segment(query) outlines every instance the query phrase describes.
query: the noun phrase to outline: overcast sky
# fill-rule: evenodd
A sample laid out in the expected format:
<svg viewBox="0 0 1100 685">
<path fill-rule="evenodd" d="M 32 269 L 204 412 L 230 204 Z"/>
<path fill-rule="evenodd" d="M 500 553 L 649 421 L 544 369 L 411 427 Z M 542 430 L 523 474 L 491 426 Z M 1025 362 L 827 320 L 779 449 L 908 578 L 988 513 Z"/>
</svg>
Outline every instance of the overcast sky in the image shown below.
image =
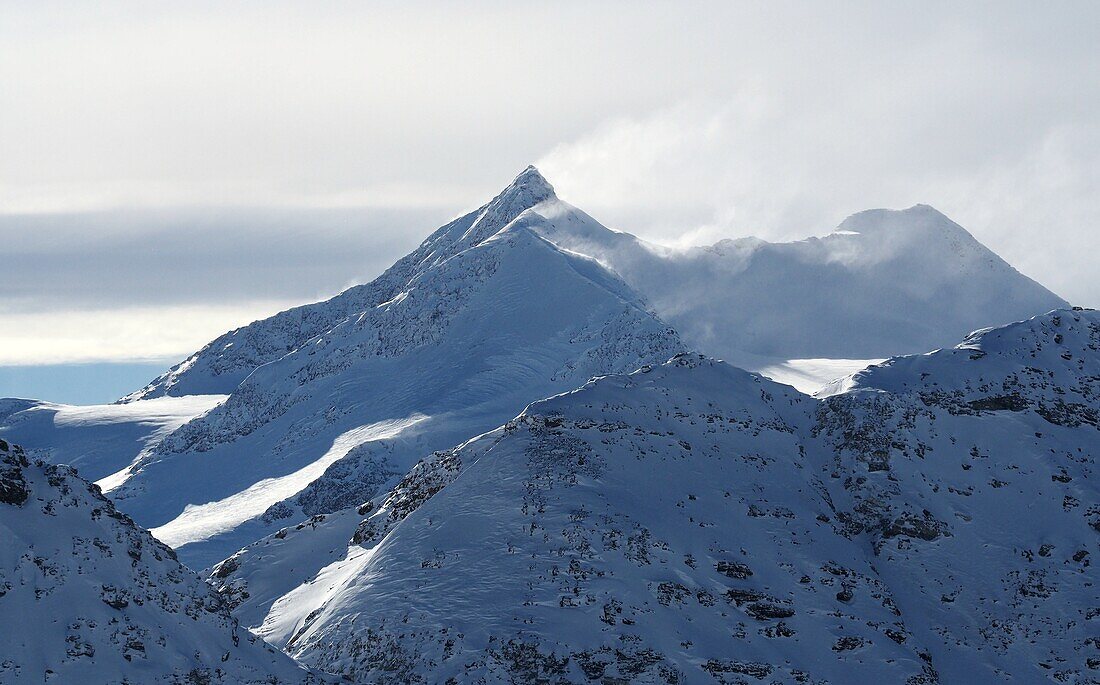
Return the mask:
<svg viewBox="0 0 1100 685">
<path fill-rule="evenodd" d="M 609 225 L 659 242 L 688 244 L 753 234 L 769 239 L 794 239 L 828 231 L 849 214 L 867 208 L 932 203 L 1021 270 L 1077 304 L 1100 305 L 1100 3 L 646 3 L 182 3 L 65 3 L 0 1 L 0 243 L 5 264 L 0 281 L 0 365 L 179 359 L 224 330 L 372 277 L 444 221 L 487 200 L 527 164 L 535 162 L 563 196 Z"/>
</svg>

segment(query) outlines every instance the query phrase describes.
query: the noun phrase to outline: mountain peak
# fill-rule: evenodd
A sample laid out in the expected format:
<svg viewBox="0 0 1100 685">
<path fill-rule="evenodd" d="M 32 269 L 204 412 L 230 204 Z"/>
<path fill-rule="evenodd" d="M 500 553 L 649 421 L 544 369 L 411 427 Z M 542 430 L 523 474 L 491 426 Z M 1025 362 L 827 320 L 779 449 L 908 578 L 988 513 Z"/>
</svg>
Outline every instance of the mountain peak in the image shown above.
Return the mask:
<svg viewBox="0 0 1100 685">
<path fill-rule="evenodd" d="M 503 190 L 479 211 L 470 227 L 463 230 L 461 237 L 452 247 L 452 252 L 474 246 L 494 235 L 514 220 L 525 211 L 545 201 L 557 199 L 553 188 L 534 166 L 528 166 Z M 450 234 L 450 226 L 441 229 L 446 234 Z"/>
<path fill-rule="evenodd" d="M 555 197 L 555 192 L 553 187 L 538 170 L 535 166 L 529 164 L 492 202 L 505 199 L 510 200 L 509 204 L 524 203 L 527 208 L 546 200 Z"/>
<path fill-rule="evenodd" d="M 916 204 L 908 208 L 899 210 L 881 208 L 865 210 L 849 216 L 834 230 L 833 234 L 845 235 L 858 234 L 896 238 L 908 235 L 914 238 L 926 239 L 934 235 L 954 239 L 961 238 L 976 242 L 973 237 L 966 229 L 932 206 L 925 204 Z"/>
</svg>

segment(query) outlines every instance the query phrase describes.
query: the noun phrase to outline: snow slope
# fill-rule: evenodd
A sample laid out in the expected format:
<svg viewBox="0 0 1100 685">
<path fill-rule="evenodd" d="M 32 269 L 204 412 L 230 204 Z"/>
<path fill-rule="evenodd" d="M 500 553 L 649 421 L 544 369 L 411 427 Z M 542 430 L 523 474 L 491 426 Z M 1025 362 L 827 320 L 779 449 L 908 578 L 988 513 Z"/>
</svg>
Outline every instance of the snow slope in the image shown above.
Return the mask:
<svg viewBox="0 0 1100 685">
<path fill-rule="evenodd" d="M 0 399 L 0 437 L 22 446 L 30 456 L 55 463 L 64 463 L 78 469 L 82 477 L 92 481 L 100 481 L 124 469 L 159 442 L 163 437 L 188 421 L 208 411 L 226 398 L 223 394 L 180 397 L 167 397 L 121 405 L 68 405 L 32 400 Z"/>
<path fill-rule="evenodd" d="M 290 683 L 322 682 L 281 653 L 239 627 L 222 597 L 177 561 L 173 552 L 121 515 L 97 488 L 77 476 L 71 468 L 30 461 L 21 449 L 0 440 L 0 624 L 5 627 L 0 647 L 0 683 Z"/>
<path fill-rule="evenodd" d="M 506 426 L 424 460 L 377 507 L 366 505 L 347 551 L 336 560 L 326 544 L 349 529 L 350 512 L 284 533 L 283 563 L 314 539 L 314 552 L 331 563 L 274 602 L 258 632 L 306 662 L 362 682 L 532 682 L 628 681 L 633 682 L 1097 682 L 1100 654 L 1094 635 L 1100 609 L 1091 563 L 1097 554 L 1100 508 L 1095 472 L 1100 443 L 1100 314 L 1063 310 L 969 336 L 958 348 L 891 360 L 855 375 L 844 392 L 820 400 L 709 359 L 684 354 L 661 366 L 596 379 L 579 390 L 536 403 Z M 249 592 L 268 541 L 246 550 L 213 573 L 232 602 Z"/>
<path fill-rule="evenodd" d="M 764 362 L 752 366 L 751 370 L 779 383 L 790 385 L 804 393 L 814 395 L 827 388 L 833 387 L 833 383 L 874 364 L 881 363 L 884 359 L 853 360 L 849 359 L 791 359 L 778 362 Z"/>
<path fill-rule="evenodd" d="M 250 542 L 302 518 L 359 504 L 395 481 L 422 456 L 498 426 L 533 400 L 576 387 L 594 375 L 625 371 L 664 360 L 684 348 L 675 332 L 649 312 L 644 301 L 594 260 L 563 251 L 540 237 L 535 229 L 546 220 L 539 211 L 550 188 L 530 169 L 470 220 L 463 219 L 440 230 L 411 258 L 404 260 L 379 281 L 409 277 L 398 293 L 379 285 L 370 286 L 389 299 L 363 309 L 252 372 L 222 405 L 170 434 L 133 469 L 130 478 L 111 493 L 121 507 L 172 547 L 195 569 L 211 565 Z M 183 376 L 172 388 L 187 385 Z"/>
<path fill-rule="evenodd" d="M 1095 311 L 1060 310 L 1022 322 L 975 333 L 956 348 L 892 360 L 855 375 L 848 392 L 824 399 L 817 430 L 834 457 L 832 467 L 843 487 L 832 489 L 837 521 L 849 536 L 882 530 L 874 546 L 882 581 L 892 588 L 906 588 L 898 602 L 913 631 L 927 643 L 943 682 L 1096 682 L 1100 677 L 1100 647 L 1095 641 L 1100 599 L 1091 565 L 1098 552 L 1100 509 L 1096 464 L 1100 449 L 1100 318 Z"/>
<path fill-rule="evenodd" d="M 526 210 L 554 196 L 553 189 L 534 167 L 528 167 L 509 186 L 490 202 L 438 229 L 415 250 L 401 259 L 370 283 L 353 287 L 331 299 L 294 308 L 229 332 L 213 341 L 142 389 L 120 400 L 125 402 L 167 395 L 229 394 L 257 367 L 280 358 L 350 317 L 390 301 L 406 290 L 418 274 L 489 238 Z"/>
<path fill-rule="evenodd" d="M 288 626 L 281 632 L 292 631 L 303 616 L 298 611 L 310 612 L 315 604 L 285 597 L 299 588 L 325 587 L 316 580 L 321 569 L 341 560 L 348 553 L 348 543 L 368 510 L 361 505 L 326 514 L 317 514 L 257 540 L 216 565 L 206 573 L 207 580 L 224 596 L 233 613 L 242 624 L 275 643 L 279 642 L 280 629 L 270 625 Z M 269 617 L 276 602 L 280 602 L 287 612 L 277 611 Z"/>
<path fill-rule="evenodd" d="M 363 524 L 357 537 L 363 547 L 324 571 L 315 586 L 332 577 L 340 580 L 290 634 L 273 635 L 293 653 L 322 668 L 350 675 L 356 682 L 535 681 L 585 682 L 605 678 L 639 682 L 689 682 L 752 677 L 790 683 L 804 674 L 817 680 L 899 682 L 927 671 L 915 640 L 903 645 L 883 637 L 886 629 L 907 633 L 904 622 L 892 613 L 890 592 L 876 584 L 862 545 L 837 536 L 829 524 L 814 518 L 829 511 L 808 467 L 803 437 L 810 429 L 815 401 L 791 389 L 714 361 L 686 355 L 655 369 L 602 378 L 575 392 L 532 405 L 519 419 L 449 455 L 462 471 L 432 497 L 398 497 L 408 511 L 390 501 Z M 837 615 L 835 568 L 851 575 L 861 592 L 858 616 Z M 843 638 L 875 643 L 875 656 L 830 649 Z"/>
</svg>

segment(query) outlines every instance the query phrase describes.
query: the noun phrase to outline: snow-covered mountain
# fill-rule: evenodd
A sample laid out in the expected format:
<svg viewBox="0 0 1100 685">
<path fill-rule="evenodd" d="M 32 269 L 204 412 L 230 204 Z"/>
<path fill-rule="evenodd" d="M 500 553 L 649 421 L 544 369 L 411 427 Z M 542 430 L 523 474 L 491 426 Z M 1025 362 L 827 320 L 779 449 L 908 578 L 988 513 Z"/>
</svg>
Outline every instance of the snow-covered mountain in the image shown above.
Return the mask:
<svg viewBox="0 0 1100 685">
<path fill-rule="evenodd" d="M 276 358 L 251 372 L 224 403 L 172 433 L 131 468 L 124 483 L 110 492 L 121 507 L 172 547 L 195 569 L 210 565 L 265 534 L 306 517 L 359 504 L 394 482 L 425 453 L 446 448 L 501 424 L 532 401 L 576 387 L 595 375 L 633 370 L 642 364 L 660 362 L 685 348 L 674 331 L 649 311 L 645 301 L 594 260 L 562 250 L 541 237 L 536 229 L 547 220 L 540 211 L 551 189 L 532 168 L 482 209 L 437 231 L 423 246 L 370 285 L 309 309 L 329 327 L 304 342 L 287 337 Z M 214 384 L 232 376 L 215 372 L 226 360 L 267 360 L 257 340 L 270 341 L 264 330 L 287 330 L 279 316 L 233 334 L 226 355 L 201 353 L 140 397 L 197 386 L 199 375 Z"/>
<path fill-rule="evenodd" d="M 493 236 L 526 210 L 554 196 L 553 188 L 534 167 L 528 167 L 492 201 L 436 230 L 415 250 L 401 259 L 370 283 L 353 287 L 331 299 L 294 308 L 229 332 L 213 341 L 142 389 L 120 400 L 124 402 L 169 395 L 229 394 L 257 367 L 282 357 L 350 317 L 391 301 L 407 290 L 420 274 Z"/>
<path fill-rule="evenodd" d="M 1097 465 L 1100 446 L 1100 315 L 1096 311 L 1060 310 L 1022 322 L 974 333 L 954 349 L 893 360 L 853 376 L 845 393 L 826 398 L 816 428 L 833 454 L 833 500 L 837 513 L 833 520 L 849 535 L 882 532 L 873 548 L 882 580 L 892 588 L 907 589 L 908 604 L 899 604 L 915 633 L 924 636 L 943 681 L 1092 683 L 1100 679 L 1100 647 L 1095 640 L 1100 597 L 1091 565 L 1099 550 L 1100 506 Z"/>
<path fill-rule="evenodd" d="M 97 488 L 75 475 L 70 467 L 29 460 L 22 449 L 0 440 L 0 623 L 4 628 L 0 649 L 0 683 L 193 683 L 260 684 L 322 682 L 279 652 L 240 627 L 221 596 L 177 561 L 174 553 L 116 510 Z"/>
<path fill-rule="evenodd" d="M 1100 440 L 1100 314 L 1063 310 L 969 336 L 958 348 L 889 361 L 853 377 L 822 400 L 702 357 L 681 354 L 666 364 L 597 379 L 576 391 L 535 403 L 514 421 L 451 450 L 437 452 L 417 465 L 387 497 L 362 506 L 348 548 L 315 576 L 273 602 L 259 633 L 310 664 L 348 675 L 356 682 L 713 682 L 1096 682 L 1100 659 L 1094 631 L 1100 608 L 1092 565 L 1100 523 L 1096 462 Z M 252 593 L 271 594 L 260 567 L 273 557 L 293 568 L 296 552 L 334 558 L 328 543 L 349 529 L 352 510 L 280 531 L 215 568 L 212 579 L 241 611 L 261 613 Z"/>
<path fill-rule="evenodd" d="M 284 355 L 347 318 L 395 297 L 421 272 L 486 239 L 526 209 L 538 205 L 541 219 L 531 230 L 561 248 L 592 257 L 621 277 L 696 349 L 753 369 L 789 359 L 873 359 L 924 351 L 949 344 L 979 327 L 1004 324 L 1068 305 L 1065 301 L 1014 269 L 950 219 L 926 204 L 900 211 L 871 210 L 852 215 L 827 237 L 775 244 L 755 238 L 722 241 L 712 246 L 677 250 L 648 243 L 628 233 L 610 230 L 583 212 L 557 198 L 550 184 L 531 166 L 495 201 L 446 225 L 370 284 L 353 288 L 326 302 L 296 308 L 225 334 L 126 400 L 171 395 L 232 392 L 254 368 Z"/>
<path fill-rule="evenodd" d="M 396 297 L 422 272 L 485 240 L 525 210 L 537 206 L 540 219 L 529 228 L 558 247 L 596 259 L 644 297 L 662 319 L 672 325 L 693 348 L 753 370 L 791 359 L 875 359 L 920 352 L 951 344 L 974 329 L 1021 320 L 1068 304 L 1012 267 L 946 216 L 925 204 L 898 211 L 879 209 L 855 213 L 827 237 L 773 244 L 757 238 L 727 239 L 708 247 L 674 249 L 648 243 L 628 233 L 612 230 L 560 199 L 536 169 L 530 166 L 494 201 L 437 230 L 417 249 L 369 284 L 357 286 L 328 301 L 299 307 L 225 334 L 124 401 L 168 395 L 231 393 L 256 367 L 284 356 L 347 318 Z"/>
<path fill-rule="evenodd" d="M 827 237 L 775 244 L 755 238 L 725 240 L 708 247 L 675 250 L 649 244 L 629 234 L 610 231 L 586 215 L 558 201 L 543 211 L 553 219 L 545 224 L 543 236 L 562 247 L 594 257 L 615 271 L 696 349 L 754 370 L 780 359 L 873 359 L 920 352 L 951 344 L 974 329 L 1011 322 L 1067 306 L 1065 301 L 1020 273 L 943 214 L 924 204 L 900 211 L 871 210 L 852 215 Z"/>
</svg>

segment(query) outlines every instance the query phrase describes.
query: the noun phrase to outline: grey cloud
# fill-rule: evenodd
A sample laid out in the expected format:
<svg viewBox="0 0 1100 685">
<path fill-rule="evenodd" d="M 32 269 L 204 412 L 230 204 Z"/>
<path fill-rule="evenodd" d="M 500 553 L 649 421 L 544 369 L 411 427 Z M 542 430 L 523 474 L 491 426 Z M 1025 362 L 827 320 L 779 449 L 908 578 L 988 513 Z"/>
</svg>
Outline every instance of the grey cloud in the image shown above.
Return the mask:
<svg viewBox="0 0 1100 685">
<path fill-rule="evenodd" d="M 122 211 L 56 215 L 0 216 L 0 236 L 5 262 L 5 277 L 0 284 L 0 312 L 50 309 L 111 308 L 166 304 L 221 304 L 251 300 L 309 301 L 333 294 L 353 283 L 367 281 L 421 241 L 437 225 L 445 222 L 451 214 L 447 209 L 286 210 L 192 210 Z"/>
</svg>

